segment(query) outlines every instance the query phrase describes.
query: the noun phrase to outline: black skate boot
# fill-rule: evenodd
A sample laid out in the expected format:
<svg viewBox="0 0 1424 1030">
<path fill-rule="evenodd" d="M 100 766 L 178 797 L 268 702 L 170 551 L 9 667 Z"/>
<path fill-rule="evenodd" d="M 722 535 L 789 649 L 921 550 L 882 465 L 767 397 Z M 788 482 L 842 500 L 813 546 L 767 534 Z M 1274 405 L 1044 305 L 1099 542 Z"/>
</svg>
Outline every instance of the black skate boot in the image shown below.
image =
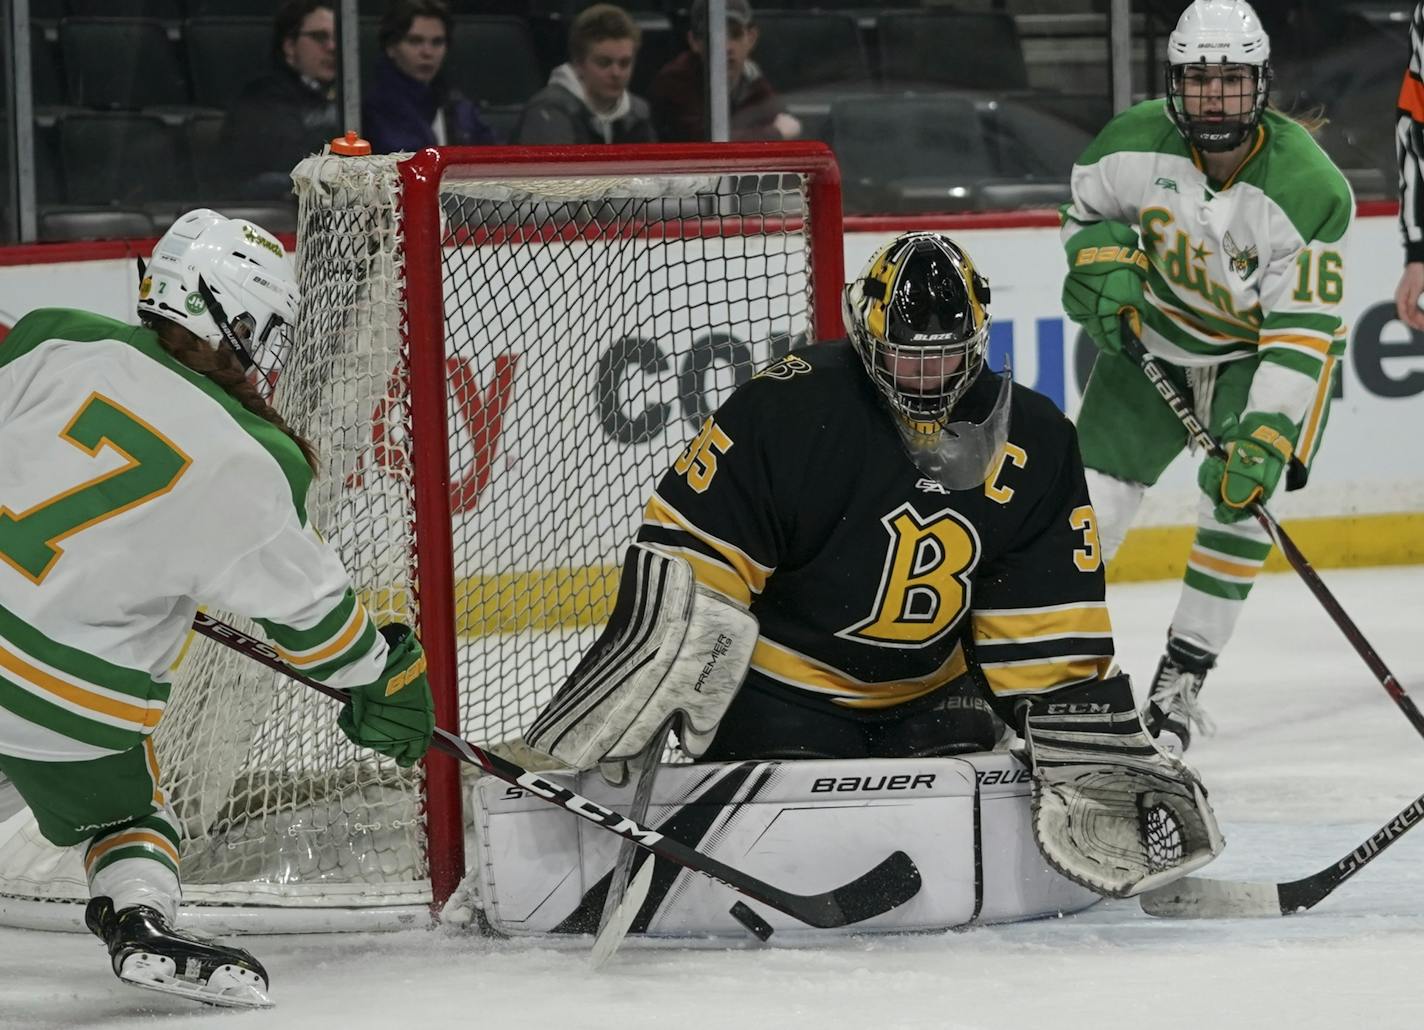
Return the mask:
<svg viewBox="0 0 1424 1030">
<path fill-rule="evenodd" d="M 1171 734 L 1179 741 L 1181 751 L 1185 752 L 1190 744 L 1193 726 L 1209 737 L 1214 731 L 1214 724 L 1199 704 L 1198 697 L 1207 672 L 1214 667 L 1216 656 L 1187 640 L 1169 635 L 1165 654 L 1159 663 L 1151 685 L 1148 703 L 1143 715 L 1143 722 L 1153 737 L 1162 738 L 1170 745 L 1170 738 L 1164 738 L 1164 734 Z"/>
<path fill-rule="evenodd" d="M 162 913 L 145 906 L 130 907 L 116 913 L 110 897 L 94 897 L 85 909 L 86 926 L 107 945 L 116 975 L 126 983 L 222 1007 L 266 1008 L 272 1004 L 267 995 L 268 979 L 264 967 L 246 951 L 170 927 Z"/>
</svg>

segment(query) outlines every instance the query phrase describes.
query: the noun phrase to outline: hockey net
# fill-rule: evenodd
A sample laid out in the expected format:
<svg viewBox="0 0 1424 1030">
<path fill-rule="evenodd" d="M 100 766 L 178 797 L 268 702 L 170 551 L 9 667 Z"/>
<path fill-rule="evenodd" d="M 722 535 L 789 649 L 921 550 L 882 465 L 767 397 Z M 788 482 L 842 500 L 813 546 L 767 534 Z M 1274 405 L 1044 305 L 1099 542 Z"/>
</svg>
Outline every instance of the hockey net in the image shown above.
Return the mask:
<svg viewBox="0 0 1424 1030">
<path fill-rule="evenodd" d="M 275 405 L 320 451 L 322 468 L 308 499 L 309 518 L 337 548 L 375 619 L 414 622 L 426 648 L 440 724 L 478 743 L 510 745 L 577 662 L 610 609 L 619 565 L 650 488 L 725 395 L 761 365 L 814 336 L 838 335 L 842 269 L 839 180 L 830 152 L 818 144 L 442 149 L 410 158 L 317 155 L 293 172 L 300 204 L 297 260 L 303 298 L 297 333 L 276 381 Z M 194 636 L 175 674 L 174 697 L 155 737 L 165 784 L 183 830 L 184 910 L 212 929 L 272 932 L 384 927 L 424 920 L 464 875 L 461 771 L 437 754 L 408 772 L 348 743 L 336 727 L 334 703 L 203 638 Z M 55 850 L 26 823 L 0 835 L 0 921 L 45 927 L 78 924 L 85 888 L 78 849 Z"/>
</svg>

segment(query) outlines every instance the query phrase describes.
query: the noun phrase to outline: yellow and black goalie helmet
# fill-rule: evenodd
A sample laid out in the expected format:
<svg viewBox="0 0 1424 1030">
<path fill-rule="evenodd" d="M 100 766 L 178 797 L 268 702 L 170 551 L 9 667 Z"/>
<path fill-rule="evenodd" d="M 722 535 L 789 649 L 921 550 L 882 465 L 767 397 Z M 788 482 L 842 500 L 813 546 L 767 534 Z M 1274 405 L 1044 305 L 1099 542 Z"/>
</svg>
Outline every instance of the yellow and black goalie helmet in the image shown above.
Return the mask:
<svg viewBox="0 0 1424 1030">
<path fill-rule="evenodd" d="M 923 432 L 946 424 L 955 404 L 977 377 L 984 364 L 990 326 L 988 281 L 976 271 L 967 254 L 947 236 L 934 232 L 920 231 L 901 234 L 878 250 L 858 278 L 847 284 L 843 296 L 843 317 L 848 334 L 874 384 L 896 412 L 909 421 L 924 425 Z"/>
</svg>

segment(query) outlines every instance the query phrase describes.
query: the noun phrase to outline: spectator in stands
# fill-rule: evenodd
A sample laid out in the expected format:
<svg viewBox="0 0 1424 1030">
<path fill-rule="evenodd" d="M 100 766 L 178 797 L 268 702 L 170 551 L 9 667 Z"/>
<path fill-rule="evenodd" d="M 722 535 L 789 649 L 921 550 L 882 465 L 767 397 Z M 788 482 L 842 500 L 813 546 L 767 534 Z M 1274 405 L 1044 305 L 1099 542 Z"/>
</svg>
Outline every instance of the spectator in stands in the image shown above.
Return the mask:
<svg viewBox="0 0 1424 1030">
<path fill-rule="evenodd" d="M 786 112 L 776 92 L 751 57 L 759 35 L 748 0 L 727 0 L 726 56 L 731 140 L 781 140 L 799 138 L 802 127 L 798 119 Z M 708 31 L 708 0 L 695 0 L 691 8 L 691 27 L 687 35 L 688 49 L 660 69 L 649 87 L 655 129 L 662 141 L 702 141 L 710 139 L 707 105 L 707 70 L 705 62 Z"/>
<path fill-rule="evenodd" d="M 383 52 L 377 59 L 374 79 L 363 106 L 363 135 L 371 142 L 374 152 L 414 151 L 428 146 L 493 144 L 497 141 L 494 131 L 483 121 L 474 104 L 449 85 L 442 73 L 451 34 L 451 15 L 445 0 L 393 0 L 381 21 L 378 40 Z"/>
<path fill-rule="evenodd" d="M 283 197 L 291 192 L 290 171 L 300 159 L 318 150 L 341 131 L 336 99 L 337 49 L 334 12 L 330 0 L 284 0 L 274 16 L 271 72 L 248 83 L 227 115 L 222 140 L 239 195 L 256 200 Z"/>
<path fill-rule="evenodd" d="M 642 33 L 623 8 L 600 2 L 581 12 L 571 23 L 568 42 L 570 61 L 553 69 L 547 86 L 532 97 L 522 113 L 513 137 L 520 144 L 581 144 L 654 142 L 655 138 L 647 102 L 627 91 Z"/>
<path fill-rule="evenodd" d="M 1396 290 L 1396 308 L 1399 319 L 1415 330 L 1424 331 L 1424 311 L 1420 307 L 1421 296 L 1424 292 L 1424 167 L 1424 82 L 1420 79 L 1424 68 L 1424 3 L 1418 3 L 1413 10 L 1410 28 L 1410 59 L 1405 71 L 1397 105 L 1396 149 L 1399 166 L 1400 201 L 1400 223 L 1405 249 L 1405 268 Z"/>
</svg>

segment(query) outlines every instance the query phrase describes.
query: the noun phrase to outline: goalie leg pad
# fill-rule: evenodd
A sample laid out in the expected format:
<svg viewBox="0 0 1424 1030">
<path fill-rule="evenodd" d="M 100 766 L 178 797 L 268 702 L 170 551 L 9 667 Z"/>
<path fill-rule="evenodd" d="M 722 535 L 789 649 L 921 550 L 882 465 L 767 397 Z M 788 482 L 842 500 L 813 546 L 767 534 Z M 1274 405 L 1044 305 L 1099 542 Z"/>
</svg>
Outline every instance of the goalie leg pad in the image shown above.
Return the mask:
<svg viewBox="0 0 1424 1030">
<path fill-rule="evenodd" d="M 627 761 L 639 754 L 670 719 L 679 718 L 684 750 L 696 758 L 705 751 L 745 676 L 757 636 L 757 621 L 747 610 L 697 585 L 688 561 L 637 543 L 627 553 L 614 610 L 605 630 L 551 702 L 525 734 L 526 744 L 576 770 L 602 763 L 613 783 L 625 778 Z"/>
<path fill-rule="evenodd" d="M 1063 690 L 1027 702 L 1025 733 L 1034 779 L 1033 826 L 1036 840 L 1045 860 L 1067 878 L 1107 896 L 1126 897 L 1166 884 L 1206 864 L 1224 848 L 1224 840 L 1195 771 L 1156 746 L 1141 724 L 1127 676 L 1120 676 Z"/>
</svg>

